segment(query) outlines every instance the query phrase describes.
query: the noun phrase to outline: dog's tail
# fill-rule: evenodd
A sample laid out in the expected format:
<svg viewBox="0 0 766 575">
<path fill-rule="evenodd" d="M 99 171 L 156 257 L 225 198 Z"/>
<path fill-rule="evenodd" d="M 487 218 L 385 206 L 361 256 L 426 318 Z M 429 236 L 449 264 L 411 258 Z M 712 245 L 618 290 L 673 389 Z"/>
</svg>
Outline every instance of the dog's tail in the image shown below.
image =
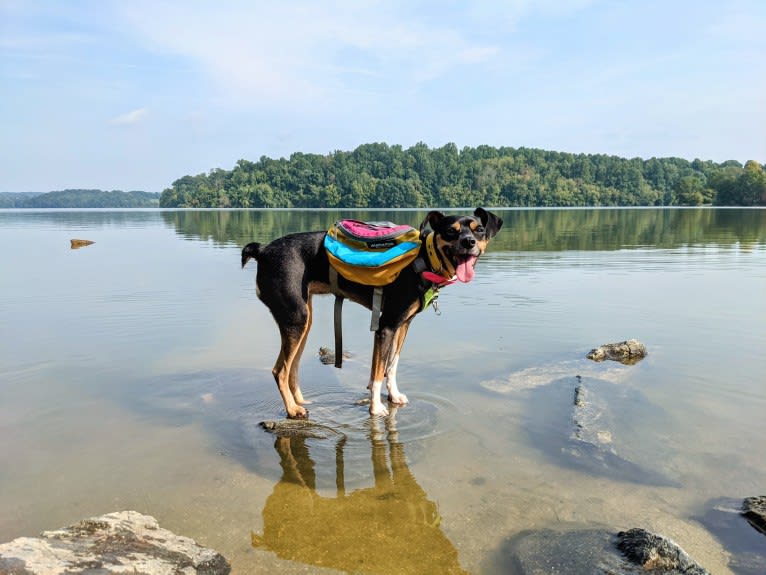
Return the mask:
<svg viewBox="0 0 766 575">
<path fill-rule="evenodd" d="M 261 248 L 260 243 L 253 242 L 248 244 L 242 249 L 241 258 L 241 263 L 242 269 L 250 259 L 254 259 L 257 261 Z"/>
</svg>

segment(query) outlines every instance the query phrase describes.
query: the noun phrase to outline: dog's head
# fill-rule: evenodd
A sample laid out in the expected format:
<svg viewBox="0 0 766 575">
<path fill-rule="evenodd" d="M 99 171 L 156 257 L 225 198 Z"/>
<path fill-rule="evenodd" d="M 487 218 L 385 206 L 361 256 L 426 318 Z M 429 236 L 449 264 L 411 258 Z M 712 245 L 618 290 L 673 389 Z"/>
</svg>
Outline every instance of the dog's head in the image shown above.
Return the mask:
<svg viewBox="0 0 766 575">
<path fill-rule="evenodd" d="M 451 275 L 456 275 L 459 281 L 466 283 L 472 280 L 474 276 L 474 267 L 478 259 L 484 252 L 490 239 L 498 233 L 503 224 L 503 219 L 480 207 L 474 211 L 473 216 L 447 216 L 438 211 L 430 211 L 419 228 L 423 231 L 428 226 L 434 233 L 434 247 L 440 260 L 444 265 L 444 271 Z"/>
</svg>

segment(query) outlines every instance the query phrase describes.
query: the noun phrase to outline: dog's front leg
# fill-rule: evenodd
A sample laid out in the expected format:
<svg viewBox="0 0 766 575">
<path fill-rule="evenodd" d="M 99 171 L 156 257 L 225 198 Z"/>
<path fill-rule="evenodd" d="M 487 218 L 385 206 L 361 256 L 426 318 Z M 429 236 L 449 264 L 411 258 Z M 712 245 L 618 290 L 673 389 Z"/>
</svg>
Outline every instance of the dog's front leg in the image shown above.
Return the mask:
<svg viewBox="0 0 766 575">
<path fill-rule="evenodd" d="M 408 403 L 407 396 L 399 391 L 397 383 L 397 370 L 401 351 L 411 320 L 411 319 L 400 326 L 394 335 L 394 339 L 386 372 L 386 383 L 388 394 L 388 398 L 391 403 L 398 405 L 403 405 Z"/>
<path fill-rule="evenodd" d="M 381 400 L 381 390 L 392 348 L 394 341 L 395 330 L 389 327 L 381 327 L 375 333 L 371 365 L 371 373 L 368 388 L 370 392 L 370 414 L 374 416 L 378 415 L 383 416 L 388 415 L 388 410 Z"/>
</svg>

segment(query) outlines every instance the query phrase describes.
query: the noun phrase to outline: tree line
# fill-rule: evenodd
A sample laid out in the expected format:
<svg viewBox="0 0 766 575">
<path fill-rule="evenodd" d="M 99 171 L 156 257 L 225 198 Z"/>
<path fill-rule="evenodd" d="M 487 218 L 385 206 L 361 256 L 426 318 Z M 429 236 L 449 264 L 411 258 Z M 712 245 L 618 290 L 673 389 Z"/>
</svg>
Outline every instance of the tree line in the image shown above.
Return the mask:
<svg viewBox="0 0 766 575">
<path fill-rule="evenodd" d="M 44 193 L 0 193 L 0 208 L 155 208 L 159 207 L 160 194 L 141 191 L 105 191 L 94 189 L 68 189 Z"/>
<path fill-rule="evenodd" d="M 263 156 L 256 162 L 240 159 L 232 170 L 214 169 L 207 173 L 179 178 L 161 194 L 160 207 L 327 208 L 413 208 L 435 206 L 449 207 L 483 205 L 496 207 L 597 206 L 667 206 L 708 204 L 747 206 L 766 205 L 766 172 L 759 162 L 750 159 L 745 165 L 733 159 L 722 163 L 676 158 L 626 159 L 617 156 L 555 152 L 537 149 L 483 146 L 458 148 L 452 142 L 436 149 L 420 143 L 408 148 L 382 143 L 363 144 L 352 151 L 336 151 L 328 155 L 295 153 L 288 158 L 273 159 Z"/>
</svg>

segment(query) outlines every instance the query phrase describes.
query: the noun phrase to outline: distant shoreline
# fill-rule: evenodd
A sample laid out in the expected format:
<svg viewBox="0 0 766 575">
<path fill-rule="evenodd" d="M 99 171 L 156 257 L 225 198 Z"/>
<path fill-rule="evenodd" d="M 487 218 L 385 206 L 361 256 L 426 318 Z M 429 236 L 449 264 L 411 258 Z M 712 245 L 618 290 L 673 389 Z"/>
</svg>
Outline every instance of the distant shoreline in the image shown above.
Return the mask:
<svg viewBox="0 0 766 575">
<path fill-rule="evenodd" d="M 0 208 L 23 209 L 48 209 L 71 208 L 77 209 L 100 208 L 124 208 L 128 209 L 139 208 L 159 208 L 160 193 L 134 191 L 124 192 L 119 190 L 109 191 L 94 189 L 66 189 L 68 190 L 54 191 L 45 193 L 31 192 L 0 192 Z"/>
</svg>

